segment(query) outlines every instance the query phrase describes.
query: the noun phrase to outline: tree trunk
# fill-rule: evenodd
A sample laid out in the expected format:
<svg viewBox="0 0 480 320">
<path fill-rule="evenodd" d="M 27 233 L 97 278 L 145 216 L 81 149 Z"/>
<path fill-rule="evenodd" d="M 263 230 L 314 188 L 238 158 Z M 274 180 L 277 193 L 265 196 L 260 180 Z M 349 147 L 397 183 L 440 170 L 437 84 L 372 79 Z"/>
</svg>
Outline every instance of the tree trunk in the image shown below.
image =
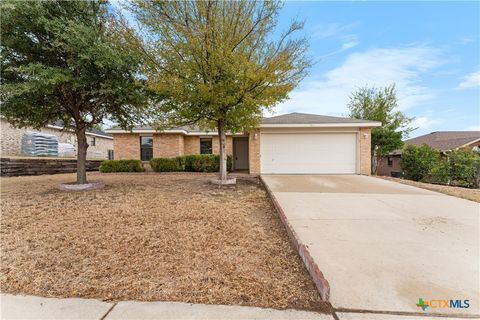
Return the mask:
<svg viewBox="0 0 480 320">
<path fill-rule="evenodd" d="M 378 166 L 378 161 L 377 163 L 378 157 L 377 159 L 376 151 L 374 150 L 372 150 L 371 155 L 371 168 L 372 174 L 376 175 Z"/>
<path fill-rule="evenodd" d="M 80 130 L 76 130 L 77 142 L 77 180 L 76 184 L 87 184 L 86 167 L 86 158 L 88 145 L 85 132 L 85 128 Z"/>
<path fill-rule="evenodd" d="M 226 144 L 226 137 L 224 125 L 224 121 L 219 119 L 218 124 L 218 130 L 220 153 L 220 160 L 219 179 L 223 181 L 227 181 L 227 165 Z"/>
<path fill-rule="evenodd" d="M 382 165 L 383 165 L 384 157 L 376 156 L 375 157 L 375 164 L 374 171 L 372 173 L 375 175 L 377 175 L 379 167 Z"/>
</svg>

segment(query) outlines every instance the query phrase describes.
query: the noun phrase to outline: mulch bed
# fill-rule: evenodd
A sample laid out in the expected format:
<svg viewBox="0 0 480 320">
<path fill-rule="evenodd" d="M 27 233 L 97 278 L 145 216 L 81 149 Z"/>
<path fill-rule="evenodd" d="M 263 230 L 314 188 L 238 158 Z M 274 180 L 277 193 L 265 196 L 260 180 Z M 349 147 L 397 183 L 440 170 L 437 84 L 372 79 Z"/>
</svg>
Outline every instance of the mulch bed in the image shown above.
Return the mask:
<svg viewBox="0 0 480 320">
<path fill-rule="evenodd" d="M 1 238 L 0 287 L 3 293 L 19 293 L 53 297 L 82 297 L 108 300 L 179 301 L 194 303 L 247 305 L 281 309 L 290 308 L 330 312 L 330 305 L 321 301 L 314 285 L 291 243 L 263 187 L 258 183 L 239 179 L 236 187 L 220 187 L 209 184 L 209 175 L 125 175 L 89 173 L 91 179 L 105 181 L 104 189 L 68 192 L 58 190 L 58 184 L 74 180 L 74 174 L 5 178 L 1 178 Z"/>
<path fill-rule="evenodd" d="M 480 202 L 480 189 L 472 189 L 460 187 L 453 186 L 439 185 L 414 181 L 403 179 L 384 176 L 376 176 L 379 178 L 413 186 L 429 190 L 438 192 L 457 197 L 477 202 Z"/>
</svg>

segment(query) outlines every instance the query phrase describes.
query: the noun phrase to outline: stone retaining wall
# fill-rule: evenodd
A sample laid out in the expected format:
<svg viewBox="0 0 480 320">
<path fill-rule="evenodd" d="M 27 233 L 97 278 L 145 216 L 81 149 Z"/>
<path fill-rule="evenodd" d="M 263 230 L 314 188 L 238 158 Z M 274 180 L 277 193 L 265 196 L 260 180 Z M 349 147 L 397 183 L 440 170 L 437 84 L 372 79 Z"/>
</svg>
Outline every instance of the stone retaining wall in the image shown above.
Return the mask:
<svg viewBox="0 0 480 320">
<path fill-rule="evenodd" d="M 35 175 L 49 174 L 66 173 L 71 173 L 76 172 L 76 167 L 77 163 L 76 159 L 65 159 L 43 158 L 0 158 L 0 176 L 12 176 Z M 86 165 L 86 171 L 98 171 L 100 165 L 102 161 L 100 160 L 87 160 Z"/>
</svg>

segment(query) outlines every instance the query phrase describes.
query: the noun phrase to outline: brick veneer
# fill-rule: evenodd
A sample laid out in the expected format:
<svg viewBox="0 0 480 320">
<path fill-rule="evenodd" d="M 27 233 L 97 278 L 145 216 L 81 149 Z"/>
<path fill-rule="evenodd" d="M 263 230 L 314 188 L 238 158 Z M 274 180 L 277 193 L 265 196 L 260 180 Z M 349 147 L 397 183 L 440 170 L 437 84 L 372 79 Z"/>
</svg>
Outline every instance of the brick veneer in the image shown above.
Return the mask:
<svg viewBox="0 0 480 320">
<path fill-rule="evenodd" d="M 360 174 L 365 175 L 371 175 L 371 128 L 360 128 L 359 138 L 360 140 Z"/>
<path fill-rule="evenodd" d="M 184 154 L 184 139 L 183 135 L 179 134 L 166 134 L 160 133 L 153 135 L 153 157 L 173 157 L 180 156 Z"/>
<path fill-rule="evenodd" d="M 200 152 L 200 140 L 199 136 L 184 136 L 184 153 L 185 155 L 194 154 L 199 154 Z"/>
<path fill-rule="evenodd" d="M 260 174 L 260 129 L 256 129 L 249 133 L 249 168 L 250 174 Z"/>
<path fill-rule="evenodd" d="M 212 152 L 215 154 L 219 154 L 219 140 L 218 136 L 213 136 L 212 139 Z M 229 155 L 233 154 L 232 141 L 232 136 L 227 136 L 226 141 L 226 146 L 227 154 Z"/>
<path fill-rule="evenodd" d="M 133 159 L 140 160 L 140 135 L 136 133 L 122 133 L 120 134 L 114 134 L 114 157 L 116 160 L 129 159 Z"/>
<path fill-rule="evenodd" d="M 180 134 L 160 133 L 155 133 L 153 136 L 153 157 L 173 157 L 191 154 L 200 154 L 200 136 L 184 136 Z M 114 139 L 115 159 L 140 159 L 140 134 L 132 133 L 114 133 Z M 217 136 L 212 136 L 212 151 L 215 155 L 219 153 L 219 140 Z M 233 143 L 232 136 L 227 136 L 227 154 L 232 155 Z"/>
</svg>

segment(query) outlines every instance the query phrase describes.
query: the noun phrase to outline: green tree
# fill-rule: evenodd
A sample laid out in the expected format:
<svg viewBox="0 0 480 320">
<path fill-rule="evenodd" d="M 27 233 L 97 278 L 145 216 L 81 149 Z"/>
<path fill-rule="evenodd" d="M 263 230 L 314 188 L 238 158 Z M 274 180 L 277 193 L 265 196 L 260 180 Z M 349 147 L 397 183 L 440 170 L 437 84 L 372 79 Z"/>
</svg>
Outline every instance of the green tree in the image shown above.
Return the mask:
<svg viewBox="0 0 480 320">
<path fill-rule="evenodd" d="M 148 83 L 165 99 L 159 107 L 161 115 L 168 114 L 166 122 L 170 124 L 194 124 L 204 129 L 217 130 L 220 140 L 220 180 L 226 180 L 226 132 L 247 132 L 258 125 L 264 110 L 271 110 L 278 103 L 286 99 L 289 93 L 306 74 L 310 61 L 306 56 L 308 44 L 304 37 L 292 38 L 293 34 L 302 28 L 303 24 L 295 22 L 274 41 L 274 36 L 277 18 L 281 5 L 275 1 L 169 1 L 135 0 L 131 8 L 143 28 L 142 35 L 148 41 L 133 40 L 133 47 L 139 48 L 144 55 L 148 71 Z"/>
<path fill-rule="evenodd" d="M 431 173 L 432 169 L 436 167 L 440 158 L 440 154 L 439 151 L 425 144 L 421 146 L 412 145 L 408 145 L 403 149 L 402 156 L 400 161 L 400 165 L 402 169 L 405 178 L 410 180 L 419 181 L 424 179 Z"/>
<path fill-rule="evenodd" d="M 395 85 L 393 84 L 384 88 L 376 88 L 364 87 L 359 89 L 350 96 L 350 101 L 348 105 L 350 118 L 378 121 L 382 123 L 381 127 L 372 128 L 371 140 L 372 172 L 376 173 L 380 161 L 391 152 L 403 146 L 403 141 L 414 128 L 409 126 L 413 118 L 410 118 L 400 111 L 396 110 L 398 106 Z"/>
<path fill-rule="evenodd" d="M 66 127 L 75 131 L 78 143 L 77 168 L 77 184 L 87 183 L 85 163 L 88 145 L 85 134 L 86 130 L 95 127 L 108 117 L 126 128 L 135 122 L 140 122 L 147 102 L 144 86 L 137 76 L 141 60 L 132 52 L 125 51 L 120 38 L 113 31 L 115 22 L 106 1 L 2 1 L 1 6 L 2 19 L 1 36 L 1 113 L 9 122 L 18 127 L 30 127 L 39 128 L 60 119 Z"/>
<path fill-rule="evenodd" d="M 474 187 L 478 186 L 478 182 L 480 179 L 479 170 L 480 172 L 480 156 L 474 152 L 466 148 L 460 148 L 462 149 L 453 150 L 447 153 L 450 179 L 450 183 L 464 187 Z"/>
</svg>

